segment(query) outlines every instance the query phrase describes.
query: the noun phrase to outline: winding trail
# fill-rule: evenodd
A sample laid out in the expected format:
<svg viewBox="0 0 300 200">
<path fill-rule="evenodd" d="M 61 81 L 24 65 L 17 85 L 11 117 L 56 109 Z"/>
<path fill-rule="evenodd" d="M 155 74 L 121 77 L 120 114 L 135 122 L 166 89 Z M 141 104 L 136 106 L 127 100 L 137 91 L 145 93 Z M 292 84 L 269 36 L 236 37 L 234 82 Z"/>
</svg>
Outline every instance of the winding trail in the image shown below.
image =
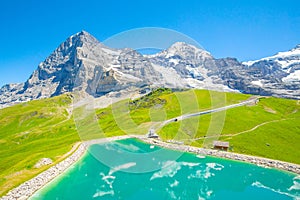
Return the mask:
<svg viewBox="0 0 300 200">
<path fill-rule="evenodd" d="M 264 126 L 264 125 L 277 122 L 282 121 L 293 119 L 295 118 L 288 118 L 286 119 L 274 120 L 261 123 L 262 124 L 259 124 L 248 130 L 243 131 L 238 133 L 232 134 L 225 134 L 221 136 L 236 136 L 240 135 L 244 133 L 251 132 L 262 126 Z"/>
<path fill-rule="evenodd" d="M 60 113 L 66 117 L 67 118 L 63 120 L 56 124 L 57 125 L 55 126 L 60 125 L 66 122 L 72 118 L 73 113 L 72 112 L 72 108 L 68 107 L 65 108 L 61 110 L 64 111 L 68 112 L 67 113 L 67 115 L 65 115 L 62 113 Z"/>
<path fill-rule="evenodd" d="M 262 126 L 266 125 L 267 124 L 273 123 L 281 121 L 287 121 L 285 120 L 296 119 L 294 118 L 286 118 L 288 119 L 283 119 L 275 120 L 264 122 L 255 126 L 252 128 L 241 132 L 230 134 L 225 134 L 219 135 L 223 137 L 223 136 L 228 137 L 232 137 L 240 135 L 244 133 L 251 132 Z M 193 141 L 207 138 L 213 138 L 216 136 L 202 136 L 204 137 L 200 137 L 192 139 L 181 139 L 184 140 L 189 140 Z"/>
</svg>

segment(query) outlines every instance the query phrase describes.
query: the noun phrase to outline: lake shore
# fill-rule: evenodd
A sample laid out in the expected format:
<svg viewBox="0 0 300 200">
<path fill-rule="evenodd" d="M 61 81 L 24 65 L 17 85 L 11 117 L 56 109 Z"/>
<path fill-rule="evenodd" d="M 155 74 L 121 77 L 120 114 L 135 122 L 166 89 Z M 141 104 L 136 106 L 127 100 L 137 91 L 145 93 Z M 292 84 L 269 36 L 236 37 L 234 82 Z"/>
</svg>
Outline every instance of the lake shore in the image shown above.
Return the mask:
<svg viewBox="0 0 300 200">
<path fill-rule="evenodd" d="M 83 156 L 87 149 L 90 145 L 103 143 L 118 140 L 132 138 L 132 136 L 128 136 L 126 135 L 124 136 L 119 136 L 107 138 L 98 139 L 89 141 L 82 142 L 74 153 L 62 161 L 53 166 L 39 174 L 35 177 L 23 183 L 17 187 L 8 192 L 6 195 L 0 198 L 2 200 L 13 200 L 17 199 L 20 200 L 24 200 L 29 198 L 36 192 L 46 185 L 48 183 L 61 174 L 67 170 L 70 166 L 74 164 Z"/>
<path fill-rule="evenodd" d="M 39 190 L 56 177 L 66 171 L 69 167 L 75 163 L 83 156 L 87 149 L 90 145 L 104 143 L 119 140 L 131 138 L 136 138 L 150 144 L 155 145 L 166 148 L 185 152 L 189 152 L 201 155 L 214 156 L 233 160 L 242 161 L 255 164 L 259 166 L 266 167 L 270 167 L 279 169 L 295 173 L 300 175 L 300 165 L 259 157 L 246 155 L 223 151 L 214 150 L 210 149 L 206 149 L 185 145 L 169 143 L 158 140 L 146 138 L 145 136 L 126 135 L 124 136 L 118 136 L 107 138 L 98 139 L 89 141 L 82 142 L 74 153 L 64 160 L 46 170 L 35 177 L 27 181 L 10 191 L 4 196 L 0 198 L 1 200 L 22 199 L 26 199 L 30 198 L 33 194 Z"/>
<path fill-rule="evenodd" d="M 146 142 L 155 145 L 170 149 L 187 152 L 193 153 L 201 155 L 213 156 L 223 158 L 240 161 L 251 163 L 263 167 L 276 168 L 281 170 L 288 171 L 293 173 L 300 174 L 300 165 L 286 162 L 282 161 L 276 160 L 260 157 L 241 154 L 230 152 L 211 149 L 207 149 L 196 147 L 180 144 L 169 143 L 158 140 L 156 140 L 145 138 L 138 138 Z"/>
</svg>

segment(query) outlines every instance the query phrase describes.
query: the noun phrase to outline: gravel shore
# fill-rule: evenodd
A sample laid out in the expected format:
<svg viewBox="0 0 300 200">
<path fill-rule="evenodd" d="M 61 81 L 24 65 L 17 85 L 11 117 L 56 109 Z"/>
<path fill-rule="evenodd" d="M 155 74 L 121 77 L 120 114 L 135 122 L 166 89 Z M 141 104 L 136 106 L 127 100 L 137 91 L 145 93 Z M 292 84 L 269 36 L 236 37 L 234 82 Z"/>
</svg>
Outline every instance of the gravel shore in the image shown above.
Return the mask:
<svg viewBox="0 0 300 200">
<path fill-rule="evenodd" d="M 56 177 L 61 174 L 65 171 L 72 165 L 82 157 L 89 145 L 103 143 L 117 140 L 126 139 L 135 137 L 147 143 L 171 149 L 187 152 L 196 153 L 196 154 L 213 156 L 235 160 L 247 162 L 255 164 L 264 167 L 272 167 L 288 171 L 295 173 L 300 174 L 300 165 L 285 162 L 281 161 L 258 157 L 239 154 L 224 151 L 220 151 L 200 148 L 184 145 L 163 142 L 159 140 L 149 139 L 142 136 L 133 136 L 127 135 L 123 136 L 119 136 L 94 140 L 89 141 L 81 143 L 77 150 L 70 156 L 61 162 L 53 166 L 47 170 L 41 173 L 35 177 L 24 183 L 7 193 L 7 195 L 0 198 L 2 200 L 27 199 L 44 186 Z"/>
<path fill-rule="evenodd" d="M 269 167 L 276 168 L 298 174 L 300 174 L 300 165 L 295 164 L 266 158 L 260 157 L 252 156 L 224 151 L 215 150 L 211 149 L 207 149 L 199 148 L 191 146 L 176 144 L 163 142 L 159 140 L 155 140 L 144 138 L 138 138 L 148 143 L 166 148 L 182 151 L 187 152 L 189 152 L 202 155 L 206 155 L 224 158 L 251 163 L 264 167 Z"/>
<path fill-rule="evenodd" d="M 10 191 L 4 196 L 0 198 L 2 200 L 14 200 L 16 199 L 23 200 L 27 199 L 44 186 L 56 177 L 61 174 L 65 171 L 73 164 L 80 159 L 82 155 L 86 152 L 87 147 L 93 144 L 103 143 L 122 139 L 126 139 L 132 137 L 127 135 L 125 136 L 119 136 L 88 141 L 81 143 L 77 150 L 70 156 L 61 162 L 53 166 L 47 170 L 41 173 L 35 177 L 27 181 L 15 188 Z"/>
</svg>

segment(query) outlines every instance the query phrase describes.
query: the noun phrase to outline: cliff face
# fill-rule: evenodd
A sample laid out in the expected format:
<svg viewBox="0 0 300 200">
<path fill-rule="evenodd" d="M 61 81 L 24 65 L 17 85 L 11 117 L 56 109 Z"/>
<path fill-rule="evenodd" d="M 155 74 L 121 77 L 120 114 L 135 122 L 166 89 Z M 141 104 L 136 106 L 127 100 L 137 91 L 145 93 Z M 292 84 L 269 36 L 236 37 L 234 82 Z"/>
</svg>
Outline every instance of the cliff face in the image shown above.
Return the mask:
<svg viewBox="0 0 300 200">
<path fill-rule="evenodd" d="M 132 49 L 112 49 L 105 46 L 87 32 L 83 31 L 70 37 L 57 48 L 45 61 L 41 62 L 37 68 L 25 83 L 4 85 L 0 90 L 0 107 L 6 107 L 15 103 L 22 102 L 59 95 L 67 92 L 71 92 L 75 89 L 80 90 L 87 94 L 97 97 L 113 92 L 125 90 L 129 87 L 142 88 L 151 85 L 155 87 L 184 88 L 201 88 L 217 90 L 236 91 L 247 93 L 263 95 L 269 95 L 292 98 L 300 98 L 300 45 L 287 52 L 281 52 L 273 56 L 254 61 L 242 63 L 233 58 L 215 59 L 209 52 L 181 42 L 177 42 L 167 49 L 157 54 L 144 56 Z"/>
</svg>

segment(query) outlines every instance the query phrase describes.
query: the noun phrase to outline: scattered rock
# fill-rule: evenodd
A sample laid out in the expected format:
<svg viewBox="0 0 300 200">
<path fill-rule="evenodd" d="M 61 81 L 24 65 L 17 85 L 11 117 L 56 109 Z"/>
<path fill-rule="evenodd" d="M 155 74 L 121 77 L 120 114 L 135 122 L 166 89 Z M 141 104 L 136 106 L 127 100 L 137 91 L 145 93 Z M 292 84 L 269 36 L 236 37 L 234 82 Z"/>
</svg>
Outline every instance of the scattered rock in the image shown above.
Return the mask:
<svg viewBox="0 0 300 200">
<path fill-rule="evenodd" d="M 271 108 L 270 108 L 266 106 L 264 106 L 264 110 L 270 113 L 274 114 L 278 113 L 276 111 Z"/>
<path fill-rule="evenodd" d="M 43 158 L 39 160 L 34 166 L 34 168 L 40 168 L 44 166 L 52 164 L 54 162 L 49 158 Z"/>
</svg>

